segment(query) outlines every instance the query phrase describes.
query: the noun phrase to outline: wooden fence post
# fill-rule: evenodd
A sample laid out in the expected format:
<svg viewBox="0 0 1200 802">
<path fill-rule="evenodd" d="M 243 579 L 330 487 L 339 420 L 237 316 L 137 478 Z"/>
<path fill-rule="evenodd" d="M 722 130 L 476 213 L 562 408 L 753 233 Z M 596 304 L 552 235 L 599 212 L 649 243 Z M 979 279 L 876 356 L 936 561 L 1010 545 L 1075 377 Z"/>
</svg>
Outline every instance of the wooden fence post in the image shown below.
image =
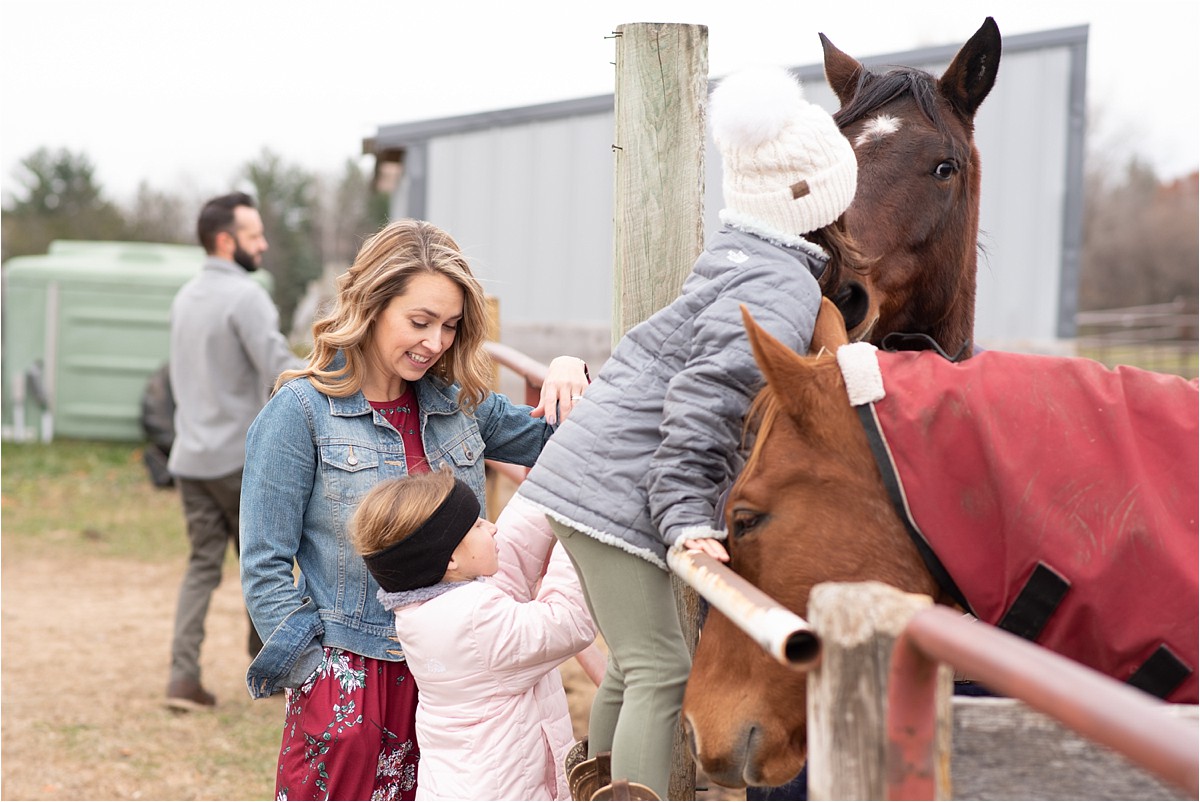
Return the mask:
<svg viewBox="0 0 1200 802">
<path fill-rule="evenodd" d="M 879 582 L 858 583 L 824 583 L 813 587 L 808 606 L 808 620 L 822 638 L 821 663 L 809 673 L 807 694 L 808 750 L 808 799 L 887 799 L 888 742 L 886 701 L 891 656 L 896 640 L 914 613 L 932 604 L 930 597 L 906 593 Z M 935 799 L 948 799 L 952 671 L 944 665 L 939 670 L 936 698 L 936 726 Z"/>
<path fill-rule="evenodd" d="M 617 27 L 616 48 L 614 174 L 614 301 L 612 335 L 614 346 L 626 331 L 675 299 L 704 244 L 703 220 L 705 117 L 708 89 L 707 28 L 702 25 L 633 23 Z M 669 798 L 681 801 L 695 798 L 695 771 L 680 726 L 676 739 Z M 677 580 L 673 580 L 689 649 L 694 652 L 698 626 L 698 601 L 695 593 Z"/>
</svg>

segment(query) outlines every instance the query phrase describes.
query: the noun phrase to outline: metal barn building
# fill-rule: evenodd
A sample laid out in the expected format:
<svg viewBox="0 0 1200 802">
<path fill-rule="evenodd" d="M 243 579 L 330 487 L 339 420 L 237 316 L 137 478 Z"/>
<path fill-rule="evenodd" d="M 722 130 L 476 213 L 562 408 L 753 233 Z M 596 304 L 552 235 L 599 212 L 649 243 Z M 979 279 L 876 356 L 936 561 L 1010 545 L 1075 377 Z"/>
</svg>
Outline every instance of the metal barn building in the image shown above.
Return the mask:
<svg viewBox="0 0 1200 802">
<path fill-rule="evenodd" d="M 376 135 L 364 142 L 364 152 L 375 155 L 377 175 L 392 173 L 391 217 L 425 217 L 447 230 L 459 241 L 488 292 L 499 298 L 503 341 L 542 360 L 564 351 L 583 354 L 608 347 L 612 300 L 614 96 L 610 94 L 539 105 L 378 127 Z M 1081 237 L 1087 26 L 1081 26 L 1006 37 L 996 84 L 976 115 L 976 134 L 983 174 L 976 336 L 983 347 L 1057 351 L 1074 332 Z M 872 57 L 852 53 L 868 66 L 915 65 L 940 76 L 965 40 L 947 45 Z M 709 137 L 706 159 L 705 230 L 715 230 L 721 203 L 721 159 Z M 819 63 L 792 68 L 804 84 L 807 98 L 834 112 L 838 106 Z"/>
</svg>

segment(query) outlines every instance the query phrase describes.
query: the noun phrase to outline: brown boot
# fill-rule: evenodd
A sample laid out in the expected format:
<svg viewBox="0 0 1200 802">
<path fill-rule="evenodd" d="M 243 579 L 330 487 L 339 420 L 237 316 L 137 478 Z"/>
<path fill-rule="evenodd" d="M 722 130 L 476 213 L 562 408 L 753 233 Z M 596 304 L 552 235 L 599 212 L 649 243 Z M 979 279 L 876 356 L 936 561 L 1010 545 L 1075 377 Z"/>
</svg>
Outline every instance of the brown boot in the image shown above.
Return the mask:
<svg viewBox="0 0 1200 802">
<path fill-rule="evenodd" d="M 598 789 L 590 799 L 595 800 L 661 800 L 652 789 L 642 784 L 625 780 L 616 780 Z"/>
<path fill-rule="evenodd" d="M 215 697 L 201 686 L 198 679 L 183 678 L 185 679 L 172 679 L 168 685 L 166 695 L 166 706 L 174 710 L 183 712 L 213 709 L 216 703 Z"/>
<path fill-rule="evenodd" d="M 591 800 L 596 792 L 601 788 L 611 783 L 611 753 L 605 752 L 577 763 L 568 773 L 568 786 L 573 800 Z"/>
<path fill-rule="evenodd" d="M 569 778 L 573 769 L 587 758 L 588 740 L 586 737 L 571 747 L 564 759 L 564 769 L 565 776 Z"/>
</svg>

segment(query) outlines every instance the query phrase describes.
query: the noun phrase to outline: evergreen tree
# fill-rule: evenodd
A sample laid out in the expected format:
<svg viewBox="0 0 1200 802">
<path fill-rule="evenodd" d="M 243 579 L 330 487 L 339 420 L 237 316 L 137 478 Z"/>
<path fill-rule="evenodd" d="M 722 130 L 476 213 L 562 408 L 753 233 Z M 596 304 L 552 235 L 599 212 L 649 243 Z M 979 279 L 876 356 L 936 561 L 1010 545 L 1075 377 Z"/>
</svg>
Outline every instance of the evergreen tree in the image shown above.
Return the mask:
<svg viewBox="0 0 1200 802">
<path fill-rule="evenodd" d="M 242 174 L 251 184 L 263 221 L 269 249 L 264 259 L 264 267 L 274 277 L 274 299 L 279 309 L 281 331 L 291 331 L 294 313 L 310 282 L 321 275 L 322 262 L 317 236 L 317 180 L 314 174 L 294 165 L 285 164 L 281 157 L 265 148 L 257 160 L 246 165 Z"/>
<path fill-rule="evenodd" d="M 15 177 L 20 187 L 5 206 L 2 224 L 2 259 L 13 256 L 45 253 L 50 242 L 56 239 L 121 240 L 128 237 L 127 225 L 121 210 L 106 198 L 95 176 L 95 168 L 87 155 L 63 149 L 55 150 L 40 148 L 22 160 Z"/>
</svg>

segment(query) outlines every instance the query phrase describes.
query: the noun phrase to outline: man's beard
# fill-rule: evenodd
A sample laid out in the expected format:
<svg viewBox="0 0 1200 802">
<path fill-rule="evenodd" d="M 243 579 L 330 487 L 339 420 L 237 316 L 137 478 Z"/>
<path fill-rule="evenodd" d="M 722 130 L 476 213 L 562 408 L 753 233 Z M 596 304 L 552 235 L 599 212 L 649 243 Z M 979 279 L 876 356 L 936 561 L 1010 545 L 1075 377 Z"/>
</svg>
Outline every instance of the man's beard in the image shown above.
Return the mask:
<svg viewBox="0 0 1200 802">
<path fill-rule="evenodd" d="M 244 268 L 248 272 L 254 272 L 258 269 L 258 265 L 252 256 L 239 245 L 237 245 L 233 257 L 233 261 Z"/>
</svg>

